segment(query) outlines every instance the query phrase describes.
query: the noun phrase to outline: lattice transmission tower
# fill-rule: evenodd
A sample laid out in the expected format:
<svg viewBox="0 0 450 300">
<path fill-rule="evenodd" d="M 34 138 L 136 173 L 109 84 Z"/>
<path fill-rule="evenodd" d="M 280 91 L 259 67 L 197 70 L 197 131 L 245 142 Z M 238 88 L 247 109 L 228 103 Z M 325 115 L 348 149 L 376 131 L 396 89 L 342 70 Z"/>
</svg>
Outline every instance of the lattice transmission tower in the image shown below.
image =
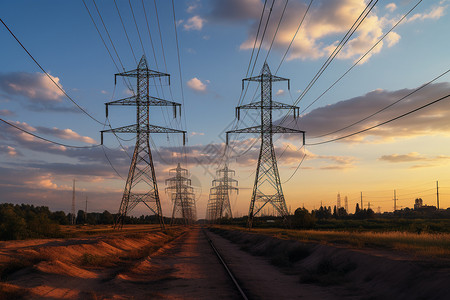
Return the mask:
<svg viewBox="0 0 450 300">
<path fill-rule="evenodd" d="M 287 109 L 293 111 L 294 118 L 298 117 L 299 111 L 299 107 L 277 102 L 272 100 L 272 83 L 280 81 L 288 81 L 288 88 L 290 90 L 289 79 L 276 76 L 271 74 L 268 64 L 265 62 L 261 71 L 260 75 L 243 79 L 242 84 L 243 89 L 245 81 L 253 82 L 259 82 L 261 90 L 261 101 L 251 103 L 236 107 L 236 114 L 239 121 L 241 109 L 252 109 L 260 111 L 261 124 L 257 126 L 229 131 L 226 134 L 226 142 L 228 145 L 228 135 L 231 133 L 259 133 L 261 137 L 261 145 L 256 172 L 255 179 L 248 217 L 248 225 L 251 229 L 254 217 L 268 204 L 271 204 L 275 210 L 277 215 L 282 217 L 286 224 L 288 224 L 288 212 L 282 188 L 278 170 L 275 152 L 273 144 L 273 134 L 278 133 L 299 133 L 303 135 L 303 145 L 305 142 L 305 132 L 297 129 L 289 128 L 278 125 L 273 125 L 272 114 L 273 110 L 280 109 Z"/>
<path fill-rule="evenodd" d="M 122 133 L 136 133 L 136 142 L 120 206 L 117 217 L 115 221 L 115 227 L 122 228 L 126 216 L 137 204 L 142 203 L 151 211 L 158 216 L 161 227 L 164 228 L 164 224 L 160 200 L 155 172 L 150 145 L 150 133 L 183 133 L 183 145 L 185 142 L 185 131 L 157 126 L 149 123 L 150 118 L 149 114 L 151 106 L 172 106 L 175 119 L 177 115 L 177 107 L 180 108 L 182 104 L 153 97 L 149 95 L 149 79 L 160 77 L 168 78 L 170 85 L 170 75 L 149 69 L 147 63 L 145 56 L 142 56 L 137 69 L 115 74 L 115 83 L 117 76 L 130 77 L 136 78 L 137 86 L 135 95 L 130 97 L 106 103 L 106 115 L 108 118 L 108 107 L 112 105 L 129 106 L 136 106 L 136 124 L 101 131 L 101 139 L 103 144 L 103 132 Z"/>
<path fill-rule="evenodd" d="M 173 177 L 166 179 L 166 191 L 170 194 L 173 205 L 172 218 L 171 223 L 174 224 L 176 220 L 180 220 L 186 225 L 192 224 L 196 219 L 196 210 L 195 197 L 194 190 L 191 183 L 191 179 L 188 178 L 189 174 L 188 169 L 181 168 L 180 163 L 178 163 L 177 168 L 169 170 L 169 174 Z"/>
<path fill-rule="evenodd" d="M 210 193 L 209 200 L 207 206 L 207 211 L 206 215 L 207 220 L 213 222 L 220 221 L 221 218 L 232 218 L 232 213 L 230 199 L 230 195 L 232 191 L 236 191 L 238 194 L 238 181 L 233 178 L 235 171 L 228 168 L 227 163 L 223 168 L 216 171 L 216 178 L 212 182 L 213 187 L 210 189 Z"/>
</svg>

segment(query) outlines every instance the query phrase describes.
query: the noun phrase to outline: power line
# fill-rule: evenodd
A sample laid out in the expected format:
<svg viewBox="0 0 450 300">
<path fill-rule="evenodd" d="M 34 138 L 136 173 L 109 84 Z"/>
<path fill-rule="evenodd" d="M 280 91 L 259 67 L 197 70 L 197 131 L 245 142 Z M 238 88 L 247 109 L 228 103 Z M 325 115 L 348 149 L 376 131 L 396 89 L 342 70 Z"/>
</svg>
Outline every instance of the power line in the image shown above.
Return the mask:
<svg viewBox="0 0 450 300">
<path fill-rule="evenodd" d="M 98 14 L 102 24 L 107 34 L 109 40 L 118 59 L 123 69 L 124 67 L 124 66 L 121 60 L 119 55 L 118 54 L 117 50 L 106 26 L 104 22 L 100 12 L 96 4 L 95 0 L 92 0 L 95 8 Z M 86 2 L 83 0 L 83 4 L 84 3 Z M 87 7 L 85 3 L 85 5 L 87 9 Z"/>
<path fill-rule="evenodd" d="M 16 129 L 34 137 L 50 143 L 56 144 L 57 145 L 66 147 L 71 148 L 81 148 L 79 149 L 94 148 L 100 146 L 100 144 L 89 146 L 77 146 L 69 145 L 65 144 L 50 140 L 35 134 L 26 130 L 7 121 L 1 118 L 0 117 L 0 121 L 1 121 L 10 126 Z"/>
<path fill-rule="evenodd" d="M 265 9 L 267 2 L 267 0 L 265 0 L 263 8 L 259 22 L 259 23 L 253 47 L 251 55 L 247 69 L 246 73 L 246 77 L 247 77 L 250 69 L 251 63 L 253 59 L 253 57 L 257 42 L 259 34 L 260 29 L 262 24 L 262 20 L 264 15 Z M 240 104 L 240 100 L 238 104 L 239 106 Z"/>
<path fill-rule="evenodd" d="M 403 16 L 397 23 L 378 40 L 371 48 L 352 65 L 345 73 L 341 76 L 328 88 L 318 97 L 310 104 L 304 109 L 302 111 L 300 114 L 302 114 L 311 106 L 315 103 L 323 96 L 332 88 L 344 77 L 358 64 L 376 47 L 379 43 L 407 17 L 422 1 L 423 0 L 420 0 L 404 15 Z"/>
<path fill-rule="evenodd" d="M 314 143 L 305 144 L 310 146 L 323 144 L 332 142 L 347 138 L 356 135 L 373 129 L 389 123 L 393 121 L 397 120 L 427 107 L 439 102 L 449 97 L 450 97 L 450 94 L 440 98 L 408 112 L 396 117 L 389 120 L 370 127 L 350 134 L 333 139 L 325 141 Z"/>
<path fill-rule="evenodd" d="M 132 53 L 134 59 L 136 64 L 138 63 L 132 46 L 130 40 L 125 26 L 122 18 L 118 7 L 116 1 L 117 0 L 114 0 L 114 3 L 119 16 L 120 21 L 124 30 L 126 37 Z"/>
<path fill-rule="evenodd" d="M 179 47 L 179 43 L 177 29 L 176 18 L 174 0 L 172 0 L 172 6 L 173 18 L 175 35 L 176 41 L 176 45 L 178 61 L 178 66 L 180 79 L 180 83 L 182 100 L 182 106 L 184 118 L 184 126 L 187 131 L 186 117 L 185 108 L 184 93 L 183 82 L 181 66 L 181 61 Z M 186 148 L 183 144 L 183 148 L 185 164 L 187 165 L 187 157 Z"/>
<path fill-rule="evenodd" d="M 276 74 L 277 74 L 289 51 L 300 29 L 309 10 L 314 0 L 311 0 L 301 20 L 291 41 L 283 56 L 275 73 Z"/>
<path fill-rule="evenodd" d="M 123 180 L 125 180 L 120 174 L 117 170 L 113 165 L 111 161 L 106 153 L 105 149 L 103 148 L 107 148 L 106 146 L 102 145 L 102 148 L 104 155 L 108 162 L 111 167 L 119 177 Z"/>
<path fill-rule="evenodd" d="M 136 20 L 132 6 L 131 1 L 129 0 L 129 4 L 131 11 L 134 22 L 137 32 L 138 36 L 143 52 L 144 55 L 146 55 L 146 54 L 141 37 L 138 25 L 137 24 Z"/>
<path fill-rule="evenodd" d="M 304 97 L 327 68 L 338 54 L 365 19 L 370 12 L 374 7 L 377 4 L 378 0 L 377 0 L 372 4 L 373 0 L 371 0 L 366 6 L 357 19 L 350 28 L 330 55 L 316 74 L 313 78 L 308 84 L 302 93 L 297 99 L 293 105 L 297 105 Z M 289 110 L 283 119 L 281 123 L 283 123 L 287 117 L 290 112 Z"/>
<path fill-rule="evenodd" d="M 333 134 L 342 131 L 362 122 L 370 118 L 387 109 L 417 92 L 429 85 L 449 72 L 450 72 L 450 69 L 449 69 L 425 84 L 416 89 L 404 96 L 394 102 L 379 110 L 362 119 L 344 127 L 340 129 L 324 134 L 318 136 L 310 137 L 313 138 L 317 138 Z"/>
<path fill-rule="evenodd" d="M 56 82 L 48 72 L 44 70 L 44 69 L 31 54 L 20 41 L 14 34 L 1 18 L 0 19 L 0 20 L 3 25 L 19 44 L 28 55 L 41 70 L 52 82 L 74 105 L 93 120 L 98 123 L 102 125 L 106 125 L 94 117 L 90 114 L 76 102 L 73 98 L 69 96 L 65 90 Z"/>
<path fill-rule="evenodd" d="M 269 55 L 275 40 L 277 34 L 283 18 L 286 10 L 286 8 L 288 4 L 289 0 L 286 0 L 285 3 L 283 10 L 281 15 L 275 32 L 269 48 L 267 54 L 265 58 L 265 60 L 266 62 Z"/>
</svg>

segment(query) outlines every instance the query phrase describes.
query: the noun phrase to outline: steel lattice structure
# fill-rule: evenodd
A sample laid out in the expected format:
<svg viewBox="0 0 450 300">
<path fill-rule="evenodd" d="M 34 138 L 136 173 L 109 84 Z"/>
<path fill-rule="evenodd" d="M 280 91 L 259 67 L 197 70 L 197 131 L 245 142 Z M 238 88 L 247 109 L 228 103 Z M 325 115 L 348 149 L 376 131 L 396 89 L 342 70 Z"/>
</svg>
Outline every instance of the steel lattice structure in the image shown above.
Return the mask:
<svg viewBox="0 0 450 300">
<path fill-rule="evenodd" d="M 181 219 L 184 224 L 188 225 L 193 223 L 196 219 L 196 214 L 195 195 L 191 184 L 191 180 L 188 178 L 189 174 L 187 169 L 181 168 L 180 163 L 178 163 L 177 168 L 169 170 L 169 174 L 173 177 L 166 179 L 166 192 L 170 193 L 173 205 L 172 220 L 173 225 L 177 219 Z"/>
<path fill-rule="evenodd" d="M 216 171 L 217 178 L 212 181 L 213 186 L 210 190 L 210 194 L 209 199 L 207 206 L 207 211 L 206 216 L 207 220 L 213 222 L 220 221 L 221 218 L 232 218 L 232 213 L 230 201 L 230 194 L 232 190 L 238 192 L 237 184 L 238 186 L 238 181 L 232 178 L 235 173 L 235 171 L 228 168 L 227 164 L 225 164 L 224 168 Z"/>
<path fill-rule="evenodd" d="M 264 207 L 265 205 L 270 204 L 274 207 L 278 215 L 280 215 L 288 225 L 288 211 L 281 185 L 273 143 L 273 134 L 278 133 L 299 133 L 303 135 L 303 145 L 305 142 L 305 132 L 297 129 L 289 128 L 278 125 L 273 125 L 272 114 L 273 110 L 278 109 L 284 109 L 293 110 L 294 118 L 298 117 L 299 111 L 298 107 L 277 102 L 272 100 L 272 83 L 280 81 L 288 81 L 288 89 L 290 88 L 288 79 L 276 76 L 271 74 L 268 64 L 265 62 L 261 71 L 260 75 L 243 79 L 242 84 L 243 89 L 245 81 L 256 82 L 260 82 L 261 92 L 261 101 L 248 104 L 236 107 L 236 113 L 238 120 L 240 117 L 240 109 L 254 109 L 260 111 L 261 124 L 257 126 L 229 131 L 227 131 L 227 145 L 229 133 L 259 133 L 261 137 L 261 145 L 256 172 L 253 190 L 248 217 L 248 227 L 252 227 L 253 220 Z"/>
<path fill-rule="evenodd" d="M 128 213 L 141 202 L 149 208 L 154 214 L 158 216 L 161 227 L 164 228 L 164 224 L 160 200 L 155 172 L 150 145 L 150 133 L 183 133 L 183 145 L 185 138 L 185 131 L 152 125 L 149 122 L 149 118 L 150 106 L 172 106 L 174 111 L 174 117 L 176 117 L 176 106 L 181 107 L 181 104 L 149 96 L 149 82 L 150 78 L 161 77 L 169 78 L 170 85 L 170 75 L 148 69 L 146 58 L 142 56 L 137 69 L 115 74 L 115 81 L 118 76 L 137 78 L 137 90 L 134 96 L 119 100 L 106 103 L 106 115 L 108 118 L 108 107 L 111 105 L 119 105 L 136 106 L 136 124 L 101 131 L 101 139 L 103 145 L 103 133 L 107 132 L 118 133 L 136 133 L 136 142 L 133 155 L 118 214 L 115 223 L 115 227 L 121 228 Z"/>
</svg>

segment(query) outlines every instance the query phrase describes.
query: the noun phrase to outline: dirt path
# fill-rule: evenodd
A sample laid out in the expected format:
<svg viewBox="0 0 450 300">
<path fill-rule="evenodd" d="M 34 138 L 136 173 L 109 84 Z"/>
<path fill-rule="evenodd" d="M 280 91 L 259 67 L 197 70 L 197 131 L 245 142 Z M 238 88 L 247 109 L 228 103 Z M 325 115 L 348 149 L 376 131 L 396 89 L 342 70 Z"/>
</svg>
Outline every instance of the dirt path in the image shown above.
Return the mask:
<svg viewBox="0 0 450 300">
<path fill-rule="evenodd" d="M 198 227 L 194 228 L 186 233 L 183 237 L 173 242 L 165 249 L 158 254 L 139 263 L 128 272 L 119 275 L 117 279 L 123 281 L 124 288 L 132 288 L 133 284 L 140 283 L 144 285 L 147 290 L 151 290 L 153 298 L 172 299 L 240 299 L 239 295 L 235 289 L 231 281 Z"/>
<path fill-rule="evenodd" d="M 234 244 L 218 235 L 211 232 L 207 232 L 210 238 L 217 247 L 232 271 L 239 281 L 243 288 L 251 299 L 319 299 L 323 300 L 332 299 L 341 299 L 320 287 L 308 284 L 301 284 L 297 275 L 291 275 L 283 274 L 280 269 L 268 263 L 266 258 L 255 256 L 241 250 L 238 244 Z"/>
<path fill-rule="evenodd" d="M 107 241 L 87 240 L 87 245 L 83 244 L 83 239 L 78 242 L 63 243 L 64 246 L 59 245 L 60 241 L 53 243 L 48 247 L 40 245 L 40 250 L 46 252 L 61 252 L 57 258 L 43 261 L 14 273 L 8 278 L 7 283 L 8 288 L 19 289 L 27 294 L 24 299 L 241 299 L 223 267 L 219 262 L 199 228 L 194 228 L 167 244 L 151 255 L 140 259 L 122 260 L 113 264 L 95 267 L 77 264 L 78 259 L 71 259 L 63 260 L 64 252 L 71 253 L 89 246 L 86 250 L 100 252 L 108 249 L 109 253 L 107 257 L 122 256 L 125 252 L 115 248 L 111 249 L 112 245 L 126 249 L 131 249 L 131 242 L 123 238 L 113 238 L 109 237 Z M 156 242 L 157 236 L 147 240 Z M 132 238 L 132 242 L 136 243 L 141 240 Z M 139 247 L 147 245 L 143 243 Z"/>
</svg>

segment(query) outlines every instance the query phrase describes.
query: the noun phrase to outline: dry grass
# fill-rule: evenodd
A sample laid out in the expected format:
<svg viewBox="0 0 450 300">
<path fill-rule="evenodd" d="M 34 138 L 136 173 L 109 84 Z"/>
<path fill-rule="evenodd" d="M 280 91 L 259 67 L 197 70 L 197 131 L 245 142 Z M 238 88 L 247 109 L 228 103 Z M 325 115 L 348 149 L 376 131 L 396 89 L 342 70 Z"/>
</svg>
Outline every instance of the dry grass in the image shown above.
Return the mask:
<svg viewBox="0 0 450 300">
<path fill-rule="evenodd" d="M 276 229 L 252 229 L 252 232 L 268 235 L 284 239 L 293 239 L 305 242 L 314 242 L 347 245 L 358 248 L 380 248 L 407 252 L 414 255 L 435 258 L 446 258 L 450 257 L 450 234 L 446 233 L 427 233 L 393 232 L 366 232 L 342 231 L 297 230 Z M 241 227 L 225 227 L 223 228 L 238 230 L 248 230 Z"/>
</svg>

